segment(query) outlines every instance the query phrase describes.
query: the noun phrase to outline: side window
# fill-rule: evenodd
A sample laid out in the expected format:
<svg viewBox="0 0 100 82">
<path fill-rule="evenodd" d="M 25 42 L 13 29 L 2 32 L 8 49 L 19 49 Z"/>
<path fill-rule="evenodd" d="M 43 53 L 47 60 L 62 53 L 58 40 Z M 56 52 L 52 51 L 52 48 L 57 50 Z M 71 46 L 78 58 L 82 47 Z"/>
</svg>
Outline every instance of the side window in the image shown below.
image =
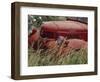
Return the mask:
<svg viewBox="0 0 100 82">
<path fill-rule="evenodd" d="M 45 33 L 47 38 L 53 38 L 54 37 L 53 32 L 47 32 Z"/>
<path fill-rule="evenodd" d="M 53 38 L 54 37 L 54 33 L 52 32 L 44 31 L 42 30 L 40 34 L 42 36 L 40 37 L 47 38 Z"/>
<path fill-rule="evenodd" d="M 75 38 L 78 39 L 80 38 L 80 35 L 78 34 L 76 34 L 72 33 L 74 34 L 69 34 L 68 37 L 70 39 L 74 38 L 75 40 Z"/>
</svg>

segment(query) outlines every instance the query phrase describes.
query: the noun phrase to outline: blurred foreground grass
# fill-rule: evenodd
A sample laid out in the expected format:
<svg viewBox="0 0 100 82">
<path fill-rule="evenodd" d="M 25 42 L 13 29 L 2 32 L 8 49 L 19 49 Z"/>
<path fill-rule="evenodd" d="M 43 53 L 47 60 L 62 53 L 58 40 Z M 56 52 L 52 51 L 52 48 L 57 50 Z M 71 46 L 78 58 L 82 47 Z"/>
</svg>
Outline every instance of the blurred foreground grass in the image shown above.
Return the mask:
<svg viewBox="0 0 100 82">
<path fill-rule="evenodd" d="M 34 50 L 30 48 L 29 50 L 28 48 L 28 66 L 41 66 L 56 65 L 68 65 L 72 64 L 70 65 L 75 64 L 87 64 L 88 59 L 87 61 L 88 57 L 87 59 L 87 49 L 80 49 L 79 51 L 75 51 L 73 50 L 66 54 L 60 55 L 61 56 L 56 56 L 56 51 L 54 50 L 49 50 L 43 51 L 42 49 L 36 50 Z"/>
</svg>

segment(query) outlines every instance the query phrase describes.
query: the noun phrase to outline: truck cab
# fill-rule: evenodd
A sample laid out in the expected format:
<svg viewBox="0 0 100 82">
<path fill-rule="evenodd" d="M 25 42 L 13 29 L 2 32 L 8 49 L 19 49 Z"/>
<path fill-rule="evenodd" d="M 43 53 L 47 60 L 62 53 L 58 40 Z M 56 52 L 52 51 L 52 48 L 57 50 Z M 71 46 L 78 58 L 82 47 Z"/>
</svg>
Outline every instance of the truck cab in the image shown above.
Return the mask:
<svg viewBox="0 0 100 82">
<path fill-rule="evenodd" d="M 75 39 L 73 38 L 77 39 L 81 39 L 87 41 L 87 30 L 88 32 L 87 28 L 87 24 L 79 22 L 80 21 L 73 21 L 69 20 L 67 21 L 53 21 L 45 22 L 41 25 L 40 36 L 44 37 L 43 38 L 47 37 L 45 38 L 57 39 L 58 36 L 62 36 L 66 37 L 66 35 L 68 39 Z"/>
</svg>

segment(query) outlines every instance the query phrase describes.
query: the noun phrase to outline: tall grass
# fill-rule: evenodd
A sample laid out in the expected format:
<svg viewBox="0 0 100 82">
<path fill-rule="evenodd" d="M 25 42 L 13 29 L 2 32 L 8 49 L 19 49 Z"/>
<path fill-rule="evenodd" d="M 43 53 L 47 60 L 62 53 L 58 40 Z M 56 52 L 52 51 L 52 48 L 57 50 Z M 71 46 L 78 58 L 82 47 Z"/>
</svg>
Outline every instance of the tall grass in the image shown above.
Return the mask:
<svg viewBox="0 0 100 82">
<path fill-rule="evenodd" d="M 56 55 L 57 53 L 57 51 L 53 49 L 49 49 L 45 51 L 42 49 L 35 50 L 31 48 L 29 48 L 28 51 L 28 66 L 41 66 L 56 65 L 68 65 L 72 64 L 70 65 L 75 64 L 86 64 L 88 60 L 86 59 L 88 59 L 87 56 L 87 49 L 81 49 L 77 51 L 73 50 L 72 49 L 69 53 L 65 53 L 58 56 Z"/>
</svg>

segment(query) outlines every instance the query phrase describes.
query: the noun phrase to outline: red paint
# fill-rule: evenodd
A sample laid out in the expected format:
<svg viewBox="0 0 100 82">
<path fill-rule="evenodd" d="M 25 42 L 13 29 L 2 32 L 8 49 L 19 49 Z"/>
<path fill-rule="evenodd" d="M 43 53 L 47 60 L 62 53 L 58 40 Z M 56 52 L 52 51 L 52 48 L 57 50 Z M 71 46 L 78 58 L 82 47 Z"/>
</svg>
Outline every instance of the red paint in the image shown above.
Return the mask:
<svg viewBox="0 0 100 82">
<path fill-rule="evenodd" d="M 32 32 L 28 37 L 28 41 L 29 45 L 30 45 L 34 42 L 38 40 L 40 36 L 39 30 L 35 29 L 33 29 Z"/>
<path fill-rule="evenodd" d="M 87 41 L 87 24 L 82 23 L 74 21 L 51 21 L 47 22 L 43 22 L 45 23 L 41 25 L 41 33 L 40 33 L 42 37 L 54 38 L 58 38 L 56 37 L 60 35 L 61 36 L 65 36 L 63 37 L 67 36 L 69 39 L 72 38 L 82 39 L 86 41 Z"/>
</svg>

